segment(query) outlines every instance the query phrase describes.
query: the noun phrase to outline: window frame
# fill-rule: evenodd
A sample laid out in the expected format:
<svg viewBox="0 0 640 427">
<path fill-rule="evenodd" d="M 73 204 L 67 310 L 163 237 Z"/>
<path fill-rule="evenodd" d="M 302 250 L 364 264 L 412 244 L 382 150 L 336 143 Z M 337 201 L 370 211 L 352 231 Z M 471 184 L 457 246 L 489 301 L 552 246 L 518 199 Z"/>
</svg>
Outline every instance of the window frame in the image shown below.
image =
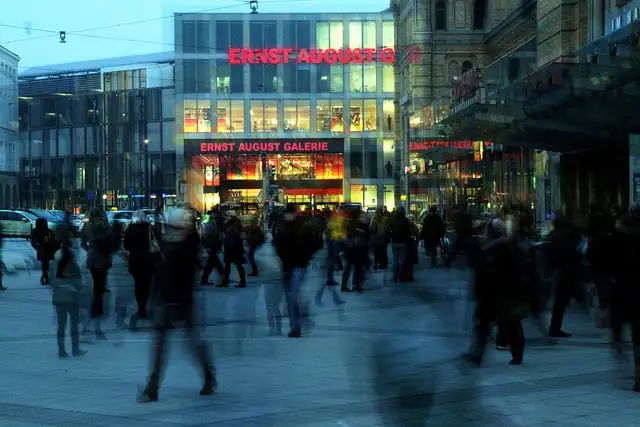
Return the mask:
<svg viewBox="0 0 640 427">
<path fill-rule="evenodd" d="M 448 26 L 447 25 L 447 19 L 448 15 L 447 4 L 445 0 L 437 0 L 435 4 L 434 17 L 434 29 L 437 31 L 446 31 Z"/>
</svg>

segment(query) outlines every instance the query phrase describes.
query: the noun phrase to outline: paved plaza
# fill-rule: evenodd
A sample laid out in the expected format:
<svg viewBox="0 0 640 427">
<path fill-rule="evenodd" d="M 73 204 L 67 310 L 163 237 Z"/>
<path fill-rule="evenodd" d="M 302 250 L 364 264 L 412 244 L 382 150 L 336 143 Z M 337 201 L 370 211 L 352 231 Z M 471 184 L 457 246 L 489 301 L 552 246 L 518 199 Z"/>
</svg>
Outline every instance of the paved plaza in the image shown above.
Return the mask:
<svg viewBox="0 0 640 427">
<path fill-rule="evenodd" d="M 167 373 L 157 403 L 141 405 L 134 398 L 148 371 L 151 333 L 115 330 L 113 317 L 104 322 L 109 342 L 84 344 L 88 354 L 81 359 L 59 360 L 56 355 L 55 328 L 49 289 L 38 285 L 38 274 L 18 273 L 7 278 L 8 291 L 0 294 L 0 426 L 211 426 L 230 427 L 253 426 L 369 427 L 378 426 L 640 426 L 640 396 L 631 392 L 632 364 L 621 366 L 612 360 L 605 333 L 592 327 L 588 316 L 574 310 L 568 314 L 565 328 L 575 336 L 556 345 L 548 345 L 532 325 L 527 325 L 528 345 L 523 366 L 509 366 L 510 354 L 491 349 L 484 367 L 473 370 L 463 369 L 457 358 L 469 343 L 470 312 L 466 296 L 467 272 L 461 269 L 427 268 L 419 273 L 417 284 L 390 284 L 380 272 L 371 279 L 374 289 L 362 294 L 347 294 L 348 304 L 342 312 L 333 308 L 329 296 L 325 296 L 326 307 L 314 309 L 315 326 L 299 340 L 267 336 L 264 293 L 277 279 L 277 271 L 267 269 L 264 278 L 250 278 L 248 289 L 204 289 L 198 299 L 204 322 L 203 332 L 214 348 L 219 377 L 219 392 L 213 397 L 198 397 L 201 380 L 188 353 L 180 330 L 174 333 Z M 116 265 L 109 281 L 114 295 L 125 295 L 131 283 L 122 265 Z M 308 294 L 321 282 L 321 271 L 314 269 L 307 282 Z M 268 250 L 259 262 L 276 264 Z"/>
</svg>

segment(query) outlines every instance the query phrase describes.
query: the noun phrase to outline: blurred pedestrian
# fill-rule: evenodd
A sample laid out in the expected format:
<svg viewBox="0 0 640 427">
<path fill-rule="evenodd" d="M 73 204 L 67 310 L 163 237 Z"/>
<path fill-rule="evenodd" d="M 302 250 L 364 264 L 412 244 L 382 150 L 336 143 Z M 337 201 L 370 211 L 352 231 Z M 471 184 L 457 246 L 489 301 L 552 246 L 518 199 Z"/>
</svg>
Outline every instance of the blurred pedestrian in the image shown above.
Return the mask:
<svg viewBox="0 0 640 427">
<path fill-rule="evenodd" d="M 49 271 L 49 265 L 55 254 L 59 248 L 59 242 L 56 241 L 54 233 L 49 229 L 47 221 L 41 217 L 36 220 L 35 227 L 31 234 L 31 244 L 37 253 L 37 259 L 41 264 L 41 276 L 40 281 L 41 285 L 46 285 L 50 284 Z"/>
<path fill-rule="evenodd" d="M 264 244 L 266 237 L 263 231 L 259 225 L 257 216 L 253 215 L 250 219 L 246 232 L 246 239 L 249 250 L 248 255 L 248 260 L 251 266 L 252 270 L 249 274 L 249 276 L 258 276 L 259 272 L 257 264 L 255 260 L 255 251 Z"/>
<path fill-rule="evenodd" d="M 229 211 L 224 240 L 224 274 L 222 283 L 216 286 L 221 288 L 225 288 L 229 286 L 230 275 L 231 271 L 231 265 L 235 265 L 240 277 L 240 283 L 235 287 L 240 288 L 246 288 L 246 281 L 245 272 L 243 265 L 246 261 L 244 254 L 244 247 L 240 229 L 240 221 L 233 211 Z"/>
<path fill-rule="evenodd" d="M 219 275 L 223 278 L 224 274 L 224 268 L 218 256 L 218 252 L 221 248 L 221 240 L 217 222 L 213 211 L 209 211 L 203 221 L 202 245 L 208 254 L 208 258 L 204 267 L 200 282 L 204 286 L 212 286 L 213 284 L 209 279 L 211 274 L 214 269 L 218 271 Z"/>
<path fill-rule="evenodd" d="M 382 207 L 378 208 L 370 225 L 371 237 L 371 243 L 374 257 L 373 266 L 374 269 L 386 270 L 388 267 L 388 254 L 389 232 L 388 224 Z"/>
<path fill-rule="evenodd" d="M 411 226 L 405 212 L 404 207 L 400 206 L 396 211 L 391 214 L 390 223 L 390 236 L 393 258 L 393 277 L 394 281 L 400 281 L 405 274 L 406 264 L 408 252 L 408 248 L 411 232 Z"/>
<path fill-rule="evenodd" d="M 8 288 L 4 286 L 3 281 L 3 276 L 5 268 L 5 266 L 3 260 L 3 237 L 4 239 L 3 233 L 2 224 L 0 224 L 0 291 L 8 290 L 6 289 Z"/>
<path fill-rule="evenodd" d="M 199 395 L 210 395 L 214 393 L 217 385 L 215 370 L 209 346 L 201 339 L 199 332 L 194 293 L 194 288 L 199 261 L 199 253 L 200 241 L 192 212 L 184 207 L 177 207 L 168 212 L 161 249 L 163 261 L 159 271 L 158 289 L 154 297 L 155 338 L 153 362 L 150 375 L 146 386 L 138 396 L 138 401 L 144 403 L 158 400 L 160 384 L 165 365 L 167 337 L 169 331 L 176 322 L 184 322 L 185 330 L 202 372 L 204 383 Z"/>
<path fill-rule="evenodd" d="M 71 216 L 70 212 L 65 211 L 64 216 L 64 221 L 56 225 L 55 232 L 55 237 L 60 246 L 62 257 L 56 269 L 56 277 L 64 278 L 64 273 L 66 266 L 71 259 L 72 243 Z"/>
<path fill-rule="evenodd" d="M 424 245 L 425 252 L 431 259 L 431 264 L 434 268 L 437 264 L 437 249 L 441 241 L 445 234 L 445 225 L 438 212 L 437 206 L 432 206 L 429 210 L 428 214 L 424 217 L 422 225 L 421 235 Z"/>
</svg>

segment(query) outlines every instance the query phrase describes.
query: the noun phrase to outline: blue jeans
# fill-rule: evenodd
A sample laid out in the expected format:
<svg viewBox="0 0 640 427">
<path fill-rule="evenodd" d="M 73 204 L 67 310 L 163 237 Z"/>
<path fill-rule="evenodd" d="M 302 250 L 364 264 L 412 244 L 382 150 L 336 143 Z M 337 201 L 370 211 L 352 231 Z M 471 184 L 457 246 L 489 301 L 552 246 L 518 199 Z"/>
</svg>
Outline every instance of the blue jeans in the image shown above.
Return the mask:
<svg viewBox="0 0 640 427">
<path fill-rule="evenodd" d="M 408 251 L 407 244 L 401 243 L 391 243 L 394 264 L 393 271 L 393 275 L 394 279 L 399 279 L 402 269 L 406 263 Z"/>
<path fill-rule="evenodd" d="M 328 243 L 328 251 L 326 263 L 326 286 L 332 286 L 337 284 L 334 278 L 334 274 L 335 268 L 338 263 L 340 253 L 343 249 L 343 244 L 340 242 L 329 240 Z"/>
<path fill-rule="evenodd" d="M 295 268 L 290 270 L 284 271 L 284 289 L 288 306 L 288 313 L 290 324 L 290 330 L 296 330 L 301 328 L 301 321 L 302 317 L 299 298 L 302 284 L 306 274 L 306 268 Z"/>
</svg>

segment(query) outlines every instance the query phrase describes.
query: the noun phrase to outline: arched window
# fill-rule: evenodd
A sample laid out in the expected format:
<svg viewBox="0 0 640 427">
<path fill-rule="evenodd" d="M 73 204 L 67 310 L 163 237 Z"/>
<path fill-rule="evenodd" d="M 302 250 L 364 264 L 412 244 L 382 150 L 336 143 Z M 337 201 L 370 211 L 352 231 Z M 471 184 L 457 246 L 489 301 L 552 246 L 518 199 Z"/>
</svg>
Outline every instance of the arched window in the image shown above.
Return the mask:
<svg viewBox="0 0 640 427">
<path fill-rule="evenodd" d="M 486 10 L 486 0 L 474 0 L 473 15 L 473 30 L 485 30 Z"/>
<path fill-rule="evenodd" d="M 467 60 L 463 62 L 462 67 L 462 74 L 463 74 L 473 68 L 473 64 L 471 61 Z"/>
<path fill-rule="evenodd" d="M 453 24 L 454 28 L 459 29 L 463 29 L 467 27 L 467 3 L 463 0 L 456 0 L 453 4 Z"/>
<path fill-rule="evenodd" d="M 446 24 L 447 17 L 446 4 L 446 0 L 438 0 L 435 5 L 435 30 L 446 30 L 447 25 Z"/>
<path fill-rule="evenodd" d="M 460 67 L 459 63 L 455 61 L 451 61 L 448 66 L 448 77 L 450 81 L 460 76 Z"/>
</svg>

